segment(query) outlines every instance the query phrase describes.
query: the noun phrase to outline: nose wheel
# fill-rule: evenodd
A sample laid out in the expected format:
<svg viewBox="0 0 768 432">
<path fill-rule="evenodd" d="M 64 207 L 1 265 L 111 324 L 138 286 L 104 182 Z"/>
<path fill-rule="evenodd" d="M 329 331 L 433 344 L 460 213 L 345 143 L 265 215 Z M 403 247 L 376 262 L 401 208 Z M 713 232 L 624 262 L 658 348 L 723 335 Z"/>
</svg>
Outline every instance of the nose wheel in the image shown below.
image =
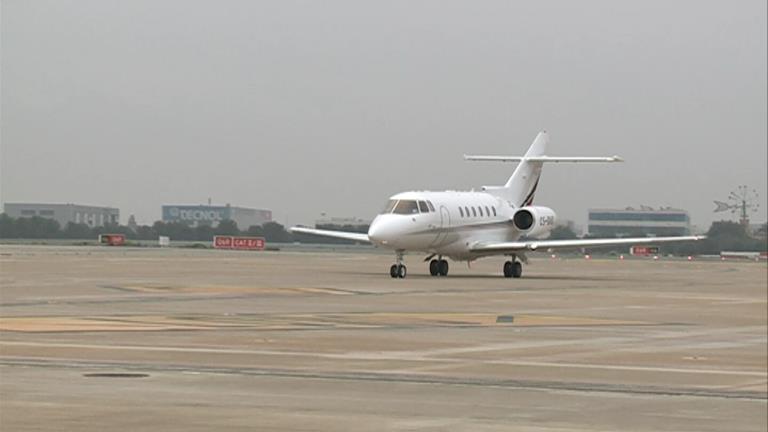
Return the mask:
<svg viewBox="0 0 768 432">
<path fill-rule="evenodd" d="M 504 262 L 503 271 L 504 277 L 509 278 L 520 278 L 522 274 L 522 265 L 518 260 L 513 259 L 513 260 Z"/>
<path fill-rule="evenodd" d="M 397 251 L 396 254 L 396 260 L 397 262 L 390 267 L 390 276 L 393 278 L 405 278 L 407 274 L 407 269 L 403 262 L 403 255 L 404 255 L 402 251 Z"/>
<path fill-rule="evenodd" d="M 405 278 L 407 274 L 407 269 L 405 265 L 401 264 L 393 264 L 390 268 L 390 276 L 393 278 Z"/>
<path fill-rule="evenodd" d="M 442 259 L 434 259 L 430 261 L 429 267 L 430 275 L 433 276 L 447 276 L 449 268 L 447 260 Z"/>
</svg>

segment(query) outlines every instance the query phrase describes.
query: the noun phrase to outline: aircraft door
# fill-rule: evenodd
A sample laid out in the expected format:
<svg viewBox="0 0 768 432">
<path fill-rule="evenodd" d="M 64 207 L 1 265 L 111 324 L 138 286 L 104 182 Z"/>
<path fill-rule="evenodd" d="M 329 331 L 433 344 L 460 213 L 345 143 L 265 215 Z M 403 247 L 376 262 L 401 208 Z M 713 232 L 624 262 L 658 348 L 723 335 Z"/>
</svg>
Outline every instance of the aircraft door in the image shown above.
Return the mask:
<svg viewBox="0 0 768 432">
<path fill-rule="evenodd" d="M 447 208 L 443 204 L 440 207 L 440 223 L 438 231 L 434 241 L 431 245 L 433 247 L 439 246 L 440 244 L 444 242 L 448 234 L 448 229 L 450 226 L 450 214 Z"/>
</svg>

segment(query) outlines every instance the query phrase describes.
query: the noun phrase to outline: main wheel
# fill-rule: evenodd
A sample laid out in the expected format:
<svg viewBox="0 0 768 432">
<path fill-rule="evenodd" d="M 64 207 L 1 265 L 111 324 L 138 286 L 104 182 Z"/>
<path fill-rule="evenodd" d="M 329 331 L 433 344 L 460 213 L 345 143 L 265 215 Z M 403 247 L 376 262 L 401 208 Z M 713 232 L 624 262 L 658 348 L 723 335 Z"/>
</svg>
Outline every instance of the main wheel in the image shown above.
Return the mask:
<svg viewBox="0 0 768 432">
<path fill-rule="evenodd" d="M 441 276 L 447 276 L 449 268 L 449 266 L 447 260 L 439 260 L 438 263 L 438 274 Z"/>
<path fill-rule="evenodd" d="M 516 261 L 512 264 L 512 277 L 515 278 L 520 278 L 522 274 L 522 265 L 520 262 Z"/>
<path fill-rule="evenodd" d="M 503 266 L 503 273 L 504 277 L 509 278 L 513 276 L 513 262 L 509 261 L 506 261 Z"/>
<path fill-rule="evenodd" d="M 434 259 L 430 261 L 429 266 L 429 271 L 431 276 L 438 276 L 439 274 L 439 267 L 438 260 Z"/>
<path fill-rule="evenodd" d="M 395 264 L 393 264 L 390 268 L 390 275 L 392 278 L 396 278 L 399 277 L 399 270 L 397 265 Z"/>
<path fill-rule="evenodd" d="M 398 268 L 398 277 L 401 278 L 405 278 L 407 274 L 407 269 L 405 265 L 399 265 Z"/>
</svg>

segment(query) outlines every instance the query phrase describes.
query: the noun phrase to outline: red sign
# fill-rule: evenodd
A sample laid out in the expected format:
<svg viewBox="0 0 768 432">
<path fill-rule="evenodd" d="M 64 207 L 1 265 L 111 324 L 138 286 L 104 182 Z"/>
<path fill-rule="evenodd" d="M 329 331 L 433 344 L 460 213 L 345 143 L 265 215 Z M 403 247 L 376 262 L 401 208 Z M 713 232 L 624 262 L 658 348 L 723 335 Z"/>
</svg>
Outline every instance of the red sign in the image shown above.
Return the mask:
<svg viewBox="0 0 768 432">
<path fill-rule="evenodd" d="M 637 255 L 644 256 L 655 255 L 659 253 L 659 247 L 651 246 L 634 246 L 630 248 L 630 254 L 637 256 Z"/>
<path fill-rule="evenodd" d="M 126 238 L 124 234 L 100 234 L 99 237 L 99 243 L 111 246 L 121 246 L 125 245 Z"/>
<path fill-rule="evenodd" d="M 217 249 L 249 250 L 265 250 L 265 239 L 261 237 L 251 237 L 229 236 L 215 236 L 213 240 L 213 247 Z"/>
</svg>

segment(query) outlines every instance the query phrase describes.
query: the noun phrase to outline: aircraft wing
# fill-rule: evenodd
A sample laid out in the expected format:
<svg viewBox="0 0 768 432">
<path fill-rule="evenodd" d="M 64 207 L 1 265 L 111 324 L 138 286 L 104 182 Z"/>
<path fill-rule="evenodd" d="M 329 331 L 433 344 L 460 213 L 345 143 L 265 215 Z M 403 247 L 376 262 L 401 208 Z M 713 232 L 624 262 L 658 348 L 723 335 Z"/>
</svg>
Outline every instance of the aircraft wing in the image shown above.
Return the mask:
<svg viewBox="0 0 768 432">
<path fill-rule="evenodd" d="M 464 155 L 464 160 L 475 161 L 515 162 L 527 161 L 536 162 L 552 162 L 556 163 L 563 162 L 571 162 L 575 163 L 586 162 L 621 162 L 625 161 L 619 156 L 601 157 L 558 156 L 554 157 L 550 156 L 503 156 L 481 155 Z"/>
<path fill-rule="evenodd" d="M 291 227 L 289 231 L 296 233 L 300 233 L 320 236 L 343 239 L 361 242 L 370 243 L 370 241 L 367 234 L 359 233 L 325 230 L 302 227 Z"/>
<path fill-rule="evenodd" d="M 694 241 L 704 239 L 704 236 L 679 236 L 675 237 L 655 237 L 621 238 L 587 239 L 553 240 L 529 240 L 509 242 L 501 242 L 491 243 L 485 242 L 479 243 L 470 249 L 473 252 L 504 253 L 511 253 L 521 251 L 534 251 L 538 249 L 561 249 L 594 247 L 620 245 L 627 245 L 689 241 Z"/>
</svg>

